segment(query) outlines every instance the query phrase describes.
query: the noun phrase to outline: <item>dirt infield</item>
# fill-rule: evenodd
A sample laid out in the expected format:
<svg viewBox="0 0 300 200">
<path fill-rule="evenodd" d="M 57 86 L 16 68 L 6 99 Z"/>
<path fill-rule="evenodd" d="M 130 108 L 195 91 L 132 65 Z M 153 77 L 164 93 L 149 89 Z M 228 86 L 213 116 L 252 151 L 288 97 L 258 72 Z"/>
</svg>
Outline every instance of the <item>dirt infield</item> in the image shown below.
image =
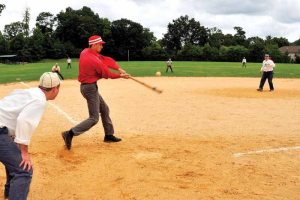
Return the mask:
<svg viewBox="0 0 300 200">
<path fill-rule="evenodd" d="M 59 96 L 53 103 L 56 107 L 49 105 L 37 130 L 34 135 L 29 149 L 34 165 L 34 173 L 28 200 L 116 200 L 173 199 L 184 200 L 213 199 L 290 200 L 299 199 L 300 193 L 300 106 L 300 79 L 274 79 L 275 92 L 256 92 L 259 78 L 177 78 L 157 77 L 140 79 L 165 91 L 159 95 L 130 80 L 102 80 L 98 82 L 99 90 L 109 106 L 117 135 L 124 140 L 116 145 L 103 143 L 103 130 L 100 122 L 85 134 L 74 138 L 72 151 L 64 150 L 61 132 L 72 127 L 72 120 L 81 121 L 88 116 L 86 104 L 79 91 L 79 82 L 68 80 L 63 82 Z M 26 88 L 21 83 L 1 85 L 0 97 L 7 95 L 13 88 Z M 0 164 L 0 188 L 4 187 L 5 177 L 4 168 Z M 29 82 L 28 85 L 35 86 L 38 82 Z M 66 114 L 58 113 L 58 108 Z M 235 153 L 247 153 L 239 156 Z"/>
</svg>

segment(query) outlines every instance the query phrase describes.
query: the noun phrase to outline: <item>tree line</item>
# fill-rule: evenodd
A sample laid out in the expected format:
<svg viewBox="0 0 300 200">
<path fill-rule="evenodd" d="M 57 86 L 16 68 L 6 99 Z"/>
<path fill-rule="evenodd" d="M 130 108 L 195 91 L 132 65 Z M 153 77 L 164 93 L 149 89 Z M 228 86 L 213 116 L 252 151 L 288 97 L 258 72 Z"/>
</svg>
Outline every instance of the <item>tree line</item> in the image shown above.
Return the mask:
<svg viewBox="0 0 300 200">
<path fill-rule="evenodd" d="M 46 58 L 58 59 L 68 57 L 79 57 L 81 50 L 87 46 L 87 42 L 89 37 L 94 34 L 101 35 L 106 43 L 103 54 L 111 56 L 119 60 L 165 60 L 170 57 L 176 60 L 209 61 L 240 61 L 245 56 L 249 62 L 261 62 L 262 54 L 269 53 L 276 62 L 291 62 L 286 52 L 283 54 L 279 51 L 279 47 L 291 45 L 300 45 L 300 39 L 290 44 L 286 38 L 268 36 L 264 39 L 259 37 L 254 37 L 246 38 L 246 33 L 242 27 L 233 27 L 236 32 L 235 34 L 225 34 L 219 29 L 215 27 L 211 28 L 204 27 L 199 22 L 187 15 L 179 17 L 168 24 L 167 32 L 163 35 L 162 39 L 157 39 L 151 31 L 140 24 L 127 19 L 122 19 L 111 21 L 106 18 L 102 18 L 89 7 L 85 6 L 78 10 L 75 10 L 69 7 L 59 13 L 55 16 L 49 12 L 42 12 L 37 16 L 35 26 L 31 31 L 29 27 L 30 17 L 30 9 L 26 8 L 22 20 L 5 25 L 3 32 L 0 31 L 0 54 L 17 54 L 22 61 L 37 61 Z M 0 4 L 0 15 L 5 9 L 5 5 Z M 300 60 L 297 56 L 297 62 L 300 62 Z"/>
</svg>

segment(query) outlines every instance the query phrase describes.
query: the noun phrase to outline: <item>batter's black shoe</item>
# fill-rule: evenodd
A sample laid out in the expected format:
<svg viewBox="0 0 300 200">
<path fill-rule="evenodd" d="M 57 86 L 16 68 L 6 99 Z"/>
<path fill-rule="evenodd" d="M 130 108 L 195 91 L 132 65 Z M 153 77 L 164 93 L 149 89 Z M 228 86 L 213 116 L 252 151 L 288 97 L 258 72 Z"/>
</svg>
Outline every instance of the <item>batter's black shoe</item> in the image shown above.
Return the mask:
<svg viewBox="0 0 300 200">
<path fill-rule="evenodd" d="M 74 135 L 74 134 L 71 130 L 69 131 L 62 132 L 62 135 L 65 145 L 68 150 L 70 150 L 72 145 L 72 139 Z"/>
<path fill-rule="evenodd" d="M 264 89 L 258 88 L 257 91 L 262 92 L 263 90 Z"/>
<path fill-rule="evenodd" d="M 274 92 L 274 89 L 270 89 L 269 92 Z"/>
<path fill-rule="evenodd" d="M 8 199 L 9 197 L 9 190 L 6 188 L 5 187 L 4 194 L 4 199 Z"/>
<path fill-rule="evenodd" d="M 119 138 L 118 138 L 113 135 L 105 135 L 104 140 L 104 142 L 110 143 L 113 142 L 119 142 L 123 139 Z"/>
</svg>

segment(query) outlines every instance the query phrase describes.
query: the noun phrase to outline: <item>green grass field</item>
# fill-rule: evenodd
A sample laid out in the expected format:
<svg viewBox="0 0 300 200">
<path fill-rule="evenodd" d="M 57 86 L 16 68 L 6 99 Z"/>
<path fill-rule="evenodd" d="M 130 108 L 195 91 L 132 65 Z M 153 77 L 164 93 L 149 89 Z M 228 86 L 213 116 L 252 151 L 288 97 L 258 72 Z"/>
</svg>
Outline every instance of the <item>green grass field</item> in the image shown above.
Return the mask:
<svg viewBox="0 0 300 200">
<path fill-rule="evenodd" d="M 147 76 L 155 76 L 156 71 L 161 71 L 162 76 L 191 77 L 261 77 L 259 71 L 262 63 L 247 63 L 247 68 L 242 68 L 241 63 L 227 62 L 195 62 L 173 61 L 173 67 L 174 73 L 169 72 L 165 73 L 166 67 L 165 62 L 161 61 L 129 61 L 131 62 L 121 61 L 123 62 L 118 62 L 127 72 L 134 76 L 140 77 Z M 72 59 L 72 69 L 67 70 L 66 68 L 67 64 L 65 60 L 43 60 L 42 62 L 34 63 L 5 65 L 7 64 L 0 64 L 0 83 L 6 83 L 20 81 L 27 81 L 38 80 L 41 74 L 47 71 L 51 71 L 52 66 L 57 62 L 61 68 L 61 71 L 65 79 L 76 79 L 78 74 L 78 59 Z M 300 64 L 285 64 L 277 63 L 275 70 L 275 78 L 300 78 Z"/>
</svg>

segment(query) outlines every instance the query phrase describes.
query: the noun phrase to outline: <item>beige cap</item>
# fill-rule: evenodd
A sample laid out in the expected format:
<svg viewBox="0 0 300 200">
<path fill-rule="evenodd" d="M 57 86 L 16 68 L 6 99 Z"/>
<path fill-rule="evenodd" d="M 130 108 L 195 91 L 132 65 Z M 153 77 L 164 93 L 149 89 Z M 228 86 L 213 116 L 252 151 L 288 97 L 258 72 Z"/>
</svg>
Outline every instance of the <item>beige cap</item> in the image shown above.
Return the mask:
<svg viewBox="0 0 300 200">
<path fill-rule="evenodd" d="M 45 74 L 44 72 L 40 78 L 40 81 L 39 86 L 46 88 L 53 88 L 59 85 L 60 84 L 60 80 L 57 74 L 58 73 L 49 72 L 45 72 Z"/>
</svg>

